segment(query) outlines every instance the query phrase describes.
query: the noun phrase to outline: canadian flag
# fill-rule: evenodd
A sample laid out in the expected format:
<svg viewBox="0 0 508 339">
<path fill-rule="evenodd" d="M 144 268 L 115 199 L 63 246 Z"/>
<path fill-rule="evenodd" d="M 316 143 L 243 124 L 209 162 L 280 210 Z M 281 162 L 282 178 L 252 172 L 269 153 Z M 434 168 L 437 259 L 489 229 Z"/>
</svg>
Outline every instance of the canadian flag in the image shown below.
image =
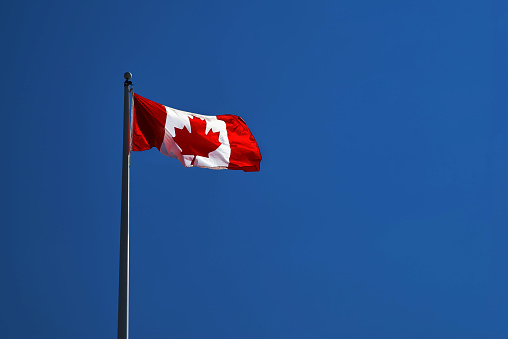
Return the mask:
<svg viewBox="0 0 508 339">
<path fill-rule="evenodd" d="M 242 170 L 246 172 L 259 171 L 261 158 L 260 150 L 255 139 L 245 123 L 240 117 L 233 115 L 206 116 L 182 111 L 159 104 L 134 93 L 134 109 L 132 124 L 131 151 L 143 151 L 155 147 L 163 154 L 177 159 L 186 167 L 200 167 L 214 169 L 225 169 Z"/>
</svg>

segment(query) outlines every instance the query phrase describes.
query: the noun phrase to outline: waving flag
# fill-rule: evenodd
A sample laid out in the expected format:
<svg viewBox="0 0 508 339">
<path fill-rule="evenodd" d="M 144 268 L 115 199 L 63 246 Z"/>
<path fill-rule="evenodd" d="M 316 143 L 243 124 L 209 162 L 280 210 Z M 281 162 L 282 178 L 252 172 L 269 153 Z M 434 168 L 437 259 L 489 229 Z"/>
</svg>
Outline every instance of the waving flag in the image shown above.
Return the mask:
<svg viewBox="0 0 508 339">
<path fill-rule="evenodd" d="M 242 170 L 246 172 L 259 171 L 261 156 L 257 143 L 244 121 L 240 117 L 233 115 L 206 116 L 182 111 L 158 104 L 139 95 L 134 93 L 134 112 L 132 122 L 132 136 L 131 151 L 143 151 L 155 147 L 163 154 L 177 159 L 186 167 L 200 167 L 214 169 L 225 169 Z"/>
</svg>

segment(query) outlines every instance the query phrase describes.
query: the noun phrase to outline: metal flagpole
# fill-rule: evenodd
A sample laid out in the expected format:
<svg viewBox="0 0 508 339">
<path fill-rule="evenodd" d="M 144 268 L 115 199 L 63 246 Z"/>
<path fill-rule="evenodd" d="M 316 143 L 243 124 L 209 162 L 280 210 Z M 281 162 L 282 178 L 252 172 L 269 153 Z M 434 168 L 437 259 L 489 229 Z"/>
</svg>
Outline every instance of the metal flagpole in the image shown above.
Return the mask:
<svg viewBox="0 0 508 339">
<path fill-rule="evenodd" d="M 130 90 L 132 86 L 131 78 L 132 74 L 127 71 L 124 75 L 125 80 L 124 85 L 124 112 L 123 135 L 123 152 L 122 175 L 121 221 L 120 236 L 120 254 L 119 277 L 118 321 L 118 330 L 117 339 L 128 339 L 129 298 L 129 197 L 130 175 L 130 131 L 129 127 L 130 105 Z"/>
</svg>

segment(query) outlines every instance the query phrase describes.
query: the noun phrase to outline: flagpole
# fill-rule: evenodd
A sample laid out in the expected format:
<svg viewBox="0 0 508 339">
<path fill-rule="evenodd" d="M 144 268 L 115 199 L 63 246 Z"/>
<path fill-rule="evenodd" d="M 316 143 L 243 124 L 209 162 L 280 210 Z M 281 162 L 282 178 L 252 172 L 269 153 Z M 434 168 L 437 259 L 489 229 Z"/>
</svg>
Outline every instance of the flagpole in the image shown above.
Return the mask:
<svg viewBox="0 0 508 339">
<path fill-rule="evenodd" d="M 117 339 L 128 339 L 129 302 L 129 201 L 130 179 L 130 131 L 129 127 L 130 105 L 130 91 L 132 84 L 131 80 L 132 74 L 127 71 L 124 75 L 125 80 L 124 85 L 124 111 L 123 134 L 123 151 L 122 174 L 121 220 L 120 237 L 120 253 L 119 276 L 118 322 L 118 326 Z"/>
</svg>

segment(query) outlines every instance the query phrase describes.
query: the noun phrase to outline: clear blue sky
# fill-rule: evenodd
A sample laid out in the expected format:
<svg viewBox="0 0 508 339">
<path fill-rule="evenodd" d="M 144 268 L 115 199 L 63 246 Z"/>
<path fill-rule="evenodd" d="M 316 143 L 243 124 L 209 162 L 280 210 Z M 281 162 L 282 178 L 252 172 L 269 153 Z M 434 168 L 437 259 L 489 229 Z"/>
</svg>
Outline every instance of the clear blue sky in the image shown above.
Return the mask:
<svg viewBox="0 0 508 339">
<path fill-rule="evenodd" d="M 0 274 L 0 338 L 116 338 L 117 316 L 123 97 L 123 73 L 130 70 L 136 93 L 173 108 L 209 115 L 236 114 L 244 118 L 257 140 L 263 156 L 260 173 L 189 169 L 154 150 L 132 154 L 131 199 L 131 338 L 304 339 L 353 338 L 508 338 L 508 131 L 508 45 L 508 4 L 504 1 L 134 1 L 39 1 L 5 2 L 0 10 L 2 127 Z"/>
</svg>

